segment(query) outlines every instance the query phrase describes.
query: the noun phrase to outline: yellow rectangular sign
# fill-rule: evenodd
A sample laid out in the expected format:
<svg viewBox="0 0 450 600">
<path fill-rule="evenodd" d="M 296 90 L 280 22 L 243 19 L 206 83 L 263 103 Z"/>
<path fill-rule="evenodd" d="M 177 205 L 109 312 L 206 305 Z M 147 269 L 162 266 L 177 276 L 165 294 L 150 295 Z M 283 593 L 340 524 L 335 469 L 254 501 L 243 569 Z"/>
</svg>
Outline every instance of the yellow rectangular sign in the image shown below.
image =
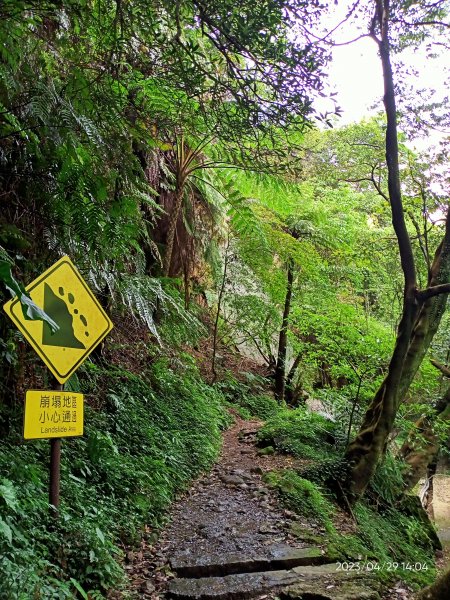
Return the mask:
<svg viewBox="0 0 450 600">
<path fill-rule="evenodd" d="M 59 438 L 83 435 L 84 398 L 83 394 L 66 391 L 46 391 L 28 390 L 26 394 L 24 425 L 24 439 Z"/>
</svg>

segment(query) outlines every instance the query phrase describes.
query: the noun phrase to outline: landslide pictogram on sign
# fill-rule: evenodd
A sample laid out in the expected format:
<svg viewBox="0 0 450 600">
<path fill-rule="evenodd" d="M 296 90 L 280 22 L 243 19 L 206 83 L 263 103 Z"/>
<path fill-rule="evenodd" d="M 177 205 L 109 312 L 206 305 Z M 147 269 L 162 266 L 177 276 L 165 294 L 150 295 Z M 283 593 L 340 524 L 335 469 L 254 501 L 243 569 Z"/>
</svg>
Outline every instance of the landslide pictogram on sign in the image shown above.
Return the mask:
<svg viewBox="0 0 450 600">
<path fill-rule="evenodd" d="M 60 327 L 54 334 L 47 323 L 40 321 L 31 321 L 24 318 L 20 303 L 17 298 L 5 304 L 4 309 L 59 382 L 64 383 L 111 330 L 113 324 L 76 268 L 67 255 L 58 261 L 29 285 L 25 287 L 32 300 L 48 314 Z"/>
</svg>

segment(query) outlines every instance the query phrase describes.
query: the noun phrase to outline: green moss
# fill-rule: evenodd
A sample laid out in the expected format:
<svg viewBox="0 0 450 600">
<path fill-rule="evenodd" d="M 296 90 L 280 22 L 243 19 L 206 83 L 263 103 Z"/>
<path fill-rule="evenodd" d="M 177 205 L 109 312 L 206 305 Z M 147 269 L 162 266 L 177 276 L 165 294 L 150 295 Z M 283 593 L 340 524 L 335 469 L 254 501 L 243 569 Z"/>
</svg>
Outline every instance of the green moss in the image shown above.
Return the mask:
<svg viewBox="0 0 450 600">
<path fill-rule="evenodd" d="M 275 448 L 272 446 L 268 446 L 264 448 L 258 450 L 258 454 L 261 455 L 273 455 L 275 452 Z"/>
<path fill-rule="evenodd" d="M 306 542 L 319 545 L 323 544 L 327 540 L 323 535 L 319 535 L 312 531 L 305 528 L 304 524 L 299 523 L 294 521 L 290 526 L 290 530 L 291 534 L 300 539 Z"/>
</svg>

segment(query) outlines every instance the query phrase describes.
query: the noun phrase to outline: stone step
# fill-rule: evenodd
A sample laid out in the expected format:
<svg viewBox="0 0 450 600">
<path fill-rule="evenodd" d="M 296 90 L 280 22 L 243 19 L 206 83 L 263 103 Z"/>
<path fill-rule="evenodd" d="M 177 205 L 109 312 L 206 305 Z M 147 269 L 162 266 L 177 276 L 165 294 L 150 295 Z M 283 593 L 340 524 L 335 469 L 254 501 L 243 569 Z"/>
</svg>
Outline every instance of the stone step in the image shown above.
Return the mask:
<svg viewBox="0 0 450 600">
<path fill-rule="evenodd" d="M 327 564 L 329 565 L 297 567 L 293 569 L 228 575 L 223 577 L 183 578 L 171 580 L 167 594 L 168 598 L 179 600 L 244 600 L 254 598 L 262 594 L 281 590 L 281 598 L 288 600 L 379 600 L 380 596 L 376 590 L 366 586 L 359 573 L 351 572 L 343 573 L 337 571 L 337 564 Z"/>
<path fill-rule="evenodd" d="M 180 577 L 197 578 L 211 576 L 224 576 L 233 574 L 286 569 L 300 566 L 325 564 L 332 561 L 317 547 L 301 548 L 293 548 L 286 545 L 271 546 L 262 554 L 252 554 L 242 552 L 224 553 L 226 552 L 216 553 L 212 552 L 207 555 L 198 555 L 194 553 L 186 552 L 176 555 L 170 559 L 171 569 Z"/>
</svg>

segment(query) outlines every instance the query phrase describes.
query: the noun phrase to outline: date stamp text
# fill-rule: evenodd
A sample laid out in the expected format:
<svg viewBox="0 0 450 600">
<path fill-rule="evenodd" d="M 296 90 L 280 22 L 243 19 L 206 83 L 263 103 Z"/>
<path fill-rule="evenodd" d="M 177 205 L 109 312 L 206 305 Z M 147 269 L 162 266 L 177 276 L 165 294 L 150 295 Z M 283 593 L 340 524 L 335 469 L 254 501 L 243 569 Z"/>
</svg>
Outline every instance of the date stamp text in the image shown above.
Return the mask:
<svg viewBox="0 0 450 600">
<path fill-rule="evenodd" d="M 429 567 L 426 563 L 418 562 L 413 563 L 411 562 L 401 562 L 387 561 L 383 562 L 371 561 L 345 561 L 343 562 L 337 562 L 336 570 L 344 572 L 371 572 L 384 571 L 391 572 L 403 570 L 404 571 L 427 571 Z"/>
</svg>

